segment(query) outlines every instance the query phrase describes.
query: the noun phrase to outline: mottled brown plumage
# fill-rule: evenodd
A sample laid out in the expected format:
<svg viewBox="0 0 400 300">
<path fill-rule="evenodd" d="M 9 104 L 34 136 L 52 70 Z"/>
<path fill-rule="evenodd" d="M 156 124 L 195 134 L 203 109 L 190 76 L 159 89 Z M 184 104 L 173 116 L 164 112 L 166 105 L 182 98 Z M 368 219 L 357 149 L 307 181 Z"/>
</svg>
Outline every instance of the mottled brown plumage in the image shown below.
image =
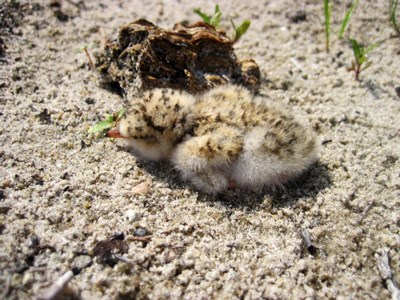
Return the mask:
<svg viewBox="0 0 400 300">
<path fill-rule="evenodd" d="M 162 159 L 170 160 L 181 173 L 184 179 L 189 180 L 202 191 L 212 193 L 224 191 L 233 184 L 244 188 L 257 189 L 267 186 L 278 186 L 299 175 L 317 159 L 318 144 L 313 132 L 299 123 L 285 108 L 260 97 L 253 97 L 247 89 L 233 85 L 224 85 L 216 88 L 200 96 L 195 97 L 186 93 L 169 89 L 157 89 L 145 92 L 143 97 L 131 99 L 126 115 L 119 124 L 119 129 L 122 135 L 129 138 L 132 145 L 143 157 L 155 160 Z"/>
</svg>

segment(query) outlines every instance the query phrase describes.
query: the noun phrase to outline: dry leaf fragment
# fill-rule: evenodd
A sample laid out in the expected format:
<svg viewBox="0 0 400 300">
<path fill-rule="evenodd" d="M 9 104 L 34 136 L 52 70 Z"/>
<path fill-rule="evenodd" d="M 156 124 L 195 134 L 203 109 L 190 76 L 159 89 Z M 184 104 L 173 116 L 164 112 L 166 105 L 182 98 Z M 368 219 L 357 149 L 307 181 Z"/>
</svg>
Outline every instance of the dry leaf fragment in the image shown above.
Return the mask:
<svg viewBox="0 0 400 300">
<path fill-rule="evenodd" d="M 115 234 L 105 240 L 99 241 L 95 246 L 93 250 L 93 254 L 98 257 L 99 261 L 104 264 L 109 264 L 107 265 L 114 266 L 118 262 L 118 258 L 116 256 L 117 253 L 122 254 L 127 253 L 129 249 L 127 242 L 125 241 L 125 237 L 123 233 Z"/>
</svg>

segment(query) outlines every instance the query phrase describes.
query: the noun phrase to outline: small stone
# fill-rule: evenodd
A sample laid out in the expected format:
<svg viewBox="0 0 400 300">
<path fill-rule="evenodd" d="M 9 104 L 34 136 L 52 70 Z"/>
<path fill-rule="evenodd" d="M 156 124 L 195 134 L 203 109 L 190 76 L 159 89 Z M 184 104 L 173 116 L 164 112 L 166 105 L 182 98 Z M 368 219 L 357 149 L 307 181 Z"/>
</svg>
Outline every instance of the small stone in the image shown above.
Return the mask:
<svg viewBox="0 0 400 300">
<path fill-rule="evenodd" d="M 95 102 L 95 99 L 89 97 L 85 99 L 85 102 L 89 105 L 95 104 L 96 100 Z"/>
<path fill-rule="evenodd" d="M 22 283 L 23 285 L 27 285 L 33 282 L 34 281 L 34 277 L 33 277 L 32 273 L 28 272 L 26 273 L 25 273 L 22 279 Z"/>
<path fill-rule="evenodd" d="M 83 205 L 84 208 L 86 209 L 90 209 L 92 205 L 93 204 L 89 201 L 85 201 Z"/>
<path fill-rule="evenodd" d="M 40 241 L 39 237 L 35 234 L 34 233 L 31 237 L 30 235 L 30 241 L 28 246 L 31 248 L 35 248 L 39 246 L 40 242 Z"/>
<path fill-rule="evenodd" d="M 134 210 L 130 209 L 126 211 L 125 215 L 129 222 L 134 222 L 140 220 L 141 216 L 142 215 L 138 212 Z"/>
<path fill-rule="evenodd" d="M 92 259 L 90 256 L 86 255 L 79 255 L 74 258 L 72 265 L 72 269 L 76 269 L 80 271 L 81 270 L 91 265 L 92 263 Z"/>
<path fill-rule="evenodd" d="M 3 179 L 1 186 L 3 187 L 1 188 L 6 188 L 11 187 L 12 183 L 12 181 L 8 179 L 4 180 Z"/>
<path fill-rule="evenodd" d="M 146 229 L 144 228 L 138 227 L 140 228 L 135 229 L 134 232 L 134 236 L 141 237 L 143 237 L 147 235 L 148 233 Z"/>
<path fill-rule="evenodd" d="M 144 195 L 148 193 L 150 189 L 150 182 L 148 181 L 146 181 L 136 186 L 132 189 L 132 193 L 135 194 Z"/>
</svg>

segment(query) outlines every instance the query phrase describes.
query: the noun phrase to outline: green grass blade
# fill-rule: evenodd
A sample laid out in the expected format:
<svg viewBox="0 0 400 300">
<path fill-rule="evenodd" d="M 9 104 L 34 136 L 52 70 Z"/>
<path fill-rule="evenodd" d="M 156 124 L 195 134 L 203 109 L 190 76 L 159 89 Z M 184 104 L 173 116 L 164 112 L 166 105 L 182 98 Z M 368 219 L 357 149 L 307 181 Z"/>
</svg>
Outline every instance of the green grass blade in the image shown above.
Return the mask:
<svg viewBox="0 0 400 300">
<path fill-rule="evenodd" d="M 235 23 L 234 24 L 232 17 L 230 20 L 231 23 L 233 28 L 234 28 L 236 34 L 236 28 L 237 30 Z"/>
<path fill-rule="evenodd" d="M 219 5 L 217 4 L 215 7 L 215 14 L 220 13 L 221 13 Z"/>
<path fill-rule="evenodd" d="M 109 128 L 113 127 L 114 123 L 114 119 L 111 115 L 112 119 L 108 118 L 105 120 L 99 122 L 89 129 L 88 133 L 92 133 L 91 134 L 102 132 Z"/>
<path fill-rule="evenodd" d="M 101 121 L 96 124 L 88 130 L 88 133 L 92 134 L 101 133 L 105 132 L 106 130 L 115 126 L 116 122 L 122 118 L 126 111 L 126 110 L 127 109 L 123 108 L 120 110 L 115 114 L 111 115 L 107 115 L 104 120 Z"/>
<path fill-rule="evenodd" d="M 235 30 L 235 41 L 237 41 L 241 36 L 245 34 L 249 27 L 250 27 L 251 23 L 249 20 L 244 20 L 240 26 L 236 28 L 234 26 Z"/>
<path fill-rule="evenodd" d="M 355 0 L 352 4 L 350 8 L 345 15 L 344 19 L 343 20 L 338 34 L 338 38 L 341 39 L 343 38 L 343 35 L 348 23 L 353 12 L 357 6 L 359 2 L 359 0 Z"/>
<path fill-rule="evenodd" d="M 326 51 L 329 52 L 329 46 L 330 28 L 330 9 L 329 0 L 324 0 L 324 7 L 325 23 L 325 27 L 326 45 Z"/>
<path fill-rule="evenodd" d="M 212 18 L 211 19 L 209 24 L 214 27 L 218 27 L 221 19 L 222 13 L 220 12 L 216 12 Z"/>
<path fill-rule="evenodd" d="M 361 55 L 362 57 L 361 53 L 361 49 L 360 46 L 356 40 L 354 39 L 349 39 L 351 43 L 352 48 L 354 53 L 354 55 L 358 63 L 360 63 Z"/>
<path fill-rule="evenodd" d="M 366 56 L 361 55 L 361 58 L 360 56 L 358 63 L 359 61 L 359 65 L 362 65 L 365 61 L 366 63 Z"/>
<path fill-rule="evenodd" d="M 362 70 L 364 71 L 365 70 L 371 66 L 372 64 L 372 62 L 370 61 L 366 63 Z"/>
<path fill-rule="evenodd" d="M 380 41 L 378 42 L 377 42 L 371 45 L 366 48 L 365 47 L 364 54 L 364 55 L 368 54 L 368 53 L 373 51 L 375 49 L 383 43 Z"/>
<path fill-rule="evenodd" d="M 204 22 L 208 24 L 210 24 L 211 18 L 211 17 L 202 12 L 200 9 L 194 9 L 194 12 L 201 17 Z"/>
<path fill-rule="evenodd" d="M 400 29 L 398 23 L 397 25 L 396 9 L 397 11 L 398 0 L 390 0 L 389 3 L 389 15 L 390 21 L 398 34 L 400 35 Z"/>
<path fill-rule="evenodd" d="M 125 114 L 126 110 L 124 107 L 123 110 L 122 108 L 119 112 L 118 110 L 116 121 L 120 120 L 123 116 Z"/>
</svg>

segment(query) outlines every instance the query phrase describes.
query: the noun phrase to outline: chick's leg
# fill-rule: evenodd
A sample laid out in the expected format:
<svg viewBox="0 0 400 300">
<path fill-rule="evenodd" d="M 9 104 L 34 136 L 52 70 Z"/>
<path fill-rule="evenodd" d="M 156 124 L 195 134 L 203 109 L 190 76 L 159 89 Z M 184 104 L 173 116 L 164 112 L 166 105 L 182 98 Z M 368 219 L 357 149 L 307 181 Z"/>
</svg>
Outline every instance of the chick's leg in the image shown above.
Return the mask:
<svg viewBox="0 0 400 300">
<path fill-rule="evenodd" d="M 230 185 L 228 173 L 232 162 L 237 158 L 241 151 L 243 146 L 243 141 L 241 132 L 234 128 L 219 126 L 218 128 L 199 136 L 191 138 L 179 145 L 173 155 L 173 162 L 175 166 L 181 173 L 184 179 L 191 181 L 195 186 L 204 192 L 209 193 L 217 193 L 227 189 Z"/>
</svg>

